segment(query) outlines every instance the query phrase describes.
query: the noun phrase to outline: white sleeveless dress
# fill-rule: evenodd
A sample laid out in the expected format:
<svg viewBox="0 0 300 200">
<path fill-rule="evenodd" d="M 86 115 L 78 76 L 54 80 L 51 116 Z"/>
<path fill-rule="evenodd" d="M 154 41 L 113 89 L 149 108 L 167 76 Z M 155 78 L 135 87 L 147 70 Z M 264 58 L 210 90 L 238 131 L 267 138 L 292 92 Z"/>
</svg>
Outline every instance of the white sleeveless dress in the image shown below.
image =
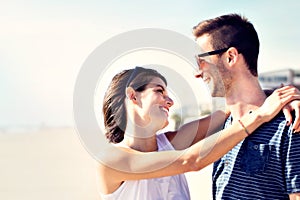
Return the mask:
<svg viewBox="0 0 300 200">
<path fill-rule="evenodd" d="M 117 190 L 110 194 L 100 194 L 103 200 L 190 200 L 190 195 L 187 181 L 184 174 L 179 175 L 157 178 L 150 179 L 136 180 L 125 181 Z M 156 136 L 157 137 L 158 151 L 175 150 L 171 144 L 163 133 Z"/>
</svg>

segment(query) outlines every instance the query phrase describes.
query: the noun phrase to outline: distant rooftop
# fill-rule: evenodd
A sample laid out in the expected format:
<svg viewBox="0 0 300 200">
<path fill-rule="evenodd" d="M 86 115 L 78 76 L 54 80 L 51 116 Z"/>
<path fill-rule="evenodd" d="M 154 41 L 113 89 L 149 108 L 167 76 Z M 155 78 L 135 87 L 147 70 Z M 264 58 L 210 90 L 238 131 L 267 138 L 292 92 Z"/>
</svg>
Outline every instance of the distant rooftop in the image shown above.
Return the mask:
<svg viewBox="0 0 300 200">
<path fill-rule="evenodd" d="M 300 70 L 297 70 L 288 68 L 286 69 L 272 71 L 261 73 L 259 75 L 259 81 L 263 89 L 271 89 L 278 88 L 281 84 L 288 85 L 293 85 L 300 89 Z"/>
</svg>

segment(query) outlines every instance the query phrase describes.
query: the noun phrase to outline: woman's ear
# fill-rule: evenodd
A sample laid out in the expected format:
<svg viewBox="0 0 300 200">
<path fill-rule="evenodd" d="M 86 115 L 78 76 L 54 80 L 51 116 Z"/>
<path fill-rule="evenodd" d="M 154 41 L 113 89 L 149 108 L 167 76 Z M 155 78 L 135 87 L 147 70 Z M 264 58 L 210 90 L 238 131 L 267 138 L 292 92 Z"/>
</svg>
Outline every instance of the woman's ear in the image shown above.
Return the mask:
<svg viewBox="0 0 300 200">
<path fill-rule="evenodd" d="M 130 100 L 132 100 L 135 104 L 137 102 L 136 95 L 136 91 L 131 87 L 127 87 L 126 90 L 126 97 Z"/>
</svg>

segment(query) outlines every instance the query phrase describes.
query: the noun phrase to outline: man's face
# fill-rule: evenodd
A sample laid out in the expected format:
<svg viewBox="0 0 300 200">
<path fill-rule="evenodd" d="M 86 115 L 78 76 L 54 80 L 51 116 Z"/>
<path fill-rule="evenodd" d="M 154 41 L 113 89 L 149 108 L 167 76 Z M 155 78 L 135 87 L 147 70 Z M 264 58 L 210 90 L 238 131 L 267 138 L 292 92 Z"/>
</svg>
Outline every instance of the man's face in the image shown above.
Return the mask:
<svg viewBox="0 0 300 200">
<path fill-rule="evenodd" d="M 228 79 L 225 75 L 228 70 L 226 69 L 222 60 L 218 55 L 208 55 L 210 56 L 200 57 L 197 58 L 199 70 L 199 74 L 196 75 L 196 78 L 202 78 L 204 82 L 206 82 L 210 88 L 212 97 L 224 97 L 225 95 L 225 85 L 228 84 L 228 81 L 223 81 Z M 217 49 L 213 49 L 210 43 L 210 39 L 208 35 L 204 35 L 202 36 L 197 38 L 197 42 L 200 47 L 203 51 L 204 52 L 200 52 L 200 53 L 213 51 Z"/>
</svg>

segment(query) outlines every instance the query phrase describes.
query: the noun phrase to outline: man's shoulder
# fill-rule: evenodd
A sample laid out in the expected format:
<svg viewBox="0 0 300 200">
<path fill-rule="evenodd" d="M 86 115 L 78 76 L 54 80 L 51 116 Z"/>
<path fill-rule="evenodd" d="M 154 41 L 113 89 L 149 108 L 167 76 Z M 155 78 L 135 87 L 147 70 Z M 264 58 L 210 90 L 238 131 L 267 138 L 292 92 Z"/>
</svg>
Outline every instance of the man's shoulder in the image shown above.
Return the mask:
<svg viewBox="0 0 300 200">
<path fill-rule="evenodd" d="M 286 122 L 286 120 L 283 112 L 279 112 L 275 117 L 268 122 L 267 122 L 263 124 L 271 125 L 276 124 L 280 124 Z"/>
<path fill-rule="evenodd" d="M 258 134 L 252 134 L 255 136 L 253 136 L 254 138 L 267 137 L 267 138 L 276 135 L 281 138 L 282 134 L 285 135 L 291 132 L 291 127 L 286 125 L 287 123 L 285 116 L 283 113 L 284 112 L 280 112 L 271 120 L 270 121 L 263 124 L 257 129 L 253 132 L 256 133 L 260 133 Z M 283 134 L 284 132 L 285 134 Z"/>
</svg>

